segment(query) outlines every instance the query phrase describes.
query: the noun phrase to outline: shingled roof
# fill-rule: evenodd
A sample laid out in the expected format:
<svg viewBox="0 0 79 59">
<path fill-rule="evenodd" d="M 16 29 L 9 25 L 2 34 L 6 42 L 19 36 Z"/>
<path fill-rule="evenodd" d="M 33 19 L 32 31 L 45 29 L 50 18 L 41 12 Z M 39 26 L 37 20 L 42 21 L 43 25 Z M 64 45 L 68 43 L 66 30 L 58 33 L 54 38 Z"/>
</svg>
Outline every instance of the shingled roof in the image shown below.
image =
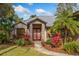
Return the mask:
<svg viewBox="0 0 79 59">
<path fill-rule="evenodd" d="M 27 20 L 22 21 L 26 24 L 29 22 L 30 22 L 38 18 L 39 19 L 42 21 L 46 22 L 46 26 L 48 27 L 52 26 L 55 19 L 53 16 L 35 16 L 37 17 L 27 19 Z"/>
</svg>

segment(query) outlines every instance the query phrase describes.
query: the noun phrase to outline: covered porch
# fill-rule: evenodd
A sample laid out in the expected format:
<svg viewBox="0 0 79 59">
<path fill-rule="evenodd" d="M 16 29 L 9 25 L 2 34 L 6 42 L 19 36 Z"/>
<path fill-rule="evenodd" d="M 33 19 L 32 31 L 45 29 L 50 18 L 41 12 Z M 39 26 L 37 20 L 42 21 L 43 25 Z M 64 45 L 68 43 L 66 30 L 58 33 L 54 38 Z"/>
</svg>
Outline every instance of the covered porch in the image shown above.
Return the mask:
<svg viewBox="0 0 79 59">
<path fill-rule="evenodd" d="M 47 31 L 46 26 L 46 22 L 42 21 L 41 20 L 37 18 L 38 19 L 31 20 L 33 21 L 28 22 L 27 26 L 29 26 L 27 28 L 29 29 L 30 39 L 32 41 L 46 41 L 47 37 L 46 38 L 47 34 L 46 36 L 46 29 Z"/>
</svg>

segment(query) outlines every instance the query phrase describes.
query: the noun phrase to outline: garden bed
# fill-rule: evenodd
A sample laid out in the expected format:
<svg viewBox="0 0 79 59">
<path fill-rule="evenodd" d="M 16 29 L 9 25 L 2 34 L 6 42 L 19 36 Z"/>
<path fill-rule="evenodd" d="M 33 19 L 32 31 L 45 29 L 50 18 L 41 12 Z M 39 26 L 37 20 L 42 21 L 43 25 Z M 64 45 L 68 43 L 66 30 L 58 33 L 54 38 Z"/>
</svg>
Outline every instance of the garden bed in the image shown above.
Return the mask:
<svg viewBox="0 0 79 59">
<path fill-rule="evenodd" d="M 51 51 L 53 51 L 61 53 L 65 53 L 68 54 L 62 49 L 63 47 L 62 46 L 58 47 L 52 47 L 52 46 L 45 43 L 42 43 L 43 47 Z"/>
<path fill-rule="evenodd" d="M 25 47 L 34 47 L 34 43 L 30 44 L 32 45 L 25 45 Z"/>
<path fill-rule="evenodd" d="M 75 55 L 75 56 L 79 55 L 79 54 L 74 52 L 75 53 L 70 53 L 70 54 L 66 52 L 63 48 L 63 46 L 57 47 L 52 47 L 52 46 L 45 43 L 42 43 L 43 47 L 51 51 L 62 53 L 68 54 L 71 55 Z"/>
</svg>

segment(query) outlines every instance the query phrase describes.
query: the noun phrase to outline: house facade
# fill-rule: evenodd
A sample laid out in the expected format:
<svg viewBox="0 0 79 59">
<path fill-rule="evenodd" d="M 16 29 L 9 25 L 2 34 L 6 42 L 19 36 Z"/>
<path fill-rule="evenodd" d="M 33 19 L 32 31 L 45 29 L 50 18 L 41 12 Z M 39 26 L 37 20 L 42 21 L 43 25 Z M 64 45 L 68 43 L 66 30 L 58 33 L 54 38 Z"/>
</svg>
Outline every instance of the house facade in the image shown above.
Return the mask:
<svg viewBox="0 0 79 59">
<path fill-rule="evenodd" d="M 13 35 L 15 35 L 17 37 L 22 37 L 23 34 L 27 34 L 27 32 L 30 36 L 30 40 L 33 41 L 46 41 L 47 39 L 47 29 L 51 27 L 53 23 L 54 19 L 53 21 L 54 18 L 51 16 L 35 16 L 37 17 L 30 18 L 27 20 L 22 21 L 22 23 L 19 23 L 14 26 Z"/>
</svg>

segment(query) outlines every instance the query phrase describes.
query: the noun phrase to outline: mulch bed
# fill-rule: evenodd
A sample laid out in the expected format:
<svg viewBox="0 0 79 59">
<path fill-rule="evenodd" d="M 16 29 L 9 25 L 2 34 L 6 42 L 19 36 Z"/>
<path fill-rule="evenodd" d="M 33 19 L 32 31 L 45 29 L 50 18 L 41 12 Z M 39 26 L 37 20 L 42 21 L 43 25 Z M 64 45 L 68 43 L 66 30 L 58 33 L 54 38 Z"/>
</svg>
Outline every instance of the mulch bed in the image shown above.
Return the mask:
<svg viewBox="0 0 79 59">
<path fill-rule="evenodd" d="M 61 53 L 66 53 L 67 54 L 63 49 L 63 47 L 62 46 L 58 47 L 52 47 L 52 46 L 45 43 L 42 43 L 43 47 L 51 51 L 53 51 Z"/>
<path fill-rule="evenodd" d="M 52 46 L 45 43 L 42 43 L 43 47 L 51 51 L 62 53 L 69 54 L 67 52 L 63 50 L 63 46 L 57 47 L 52 47 Z M 79 54 L 74 52 L 74 53 L 68 55 L 71 55 L 78 56 Z"/>
<path fill-rule="evenodd" d="M 30 45 L 25 45 L 25 47 L 34 47 L 34 43 Z"/>
<path fill-rule="evenodd" d="M 10 44 L 0 44 L 0 51 L 4 49 L 8 48 L 13 45 Z"/>
</svg>

